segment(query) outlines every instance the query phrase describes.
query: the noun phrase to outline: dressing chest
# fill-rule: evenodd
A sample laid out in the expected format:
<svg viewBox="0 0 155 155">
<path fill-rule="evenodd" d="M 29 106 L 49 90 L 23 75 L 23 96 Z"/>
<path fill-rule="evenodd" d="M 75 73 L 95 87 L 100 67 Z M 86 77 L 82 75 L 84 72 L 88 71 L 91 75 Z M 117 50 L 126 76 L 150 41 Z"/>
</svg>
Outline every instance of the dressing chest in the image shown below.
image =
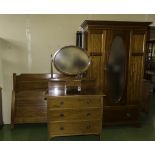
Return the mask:
<svg viewBox="0 0 155 155">
<path fill-rule="evenodd" d="M 62 84 L 66 82 L 62 80 L 56 83 L 51 80 L 48 84 L 49 86 L 49 91 L 47 97 L 47 115 L 48 131 L 48 135 L 49 139 L 57 136 L 61 136 L 82 135 L 90 135 L 88 134 L 99 135 L 100 139 L 101 138 L 102 126 L 102 122 L 103 100 L 103 93 L 95 91 L 84 90 L 79 93 L 73 94 L 66 94 Z M 61 83 L 61 86 L 58 85 L 58 83 Z"/>
</svg>

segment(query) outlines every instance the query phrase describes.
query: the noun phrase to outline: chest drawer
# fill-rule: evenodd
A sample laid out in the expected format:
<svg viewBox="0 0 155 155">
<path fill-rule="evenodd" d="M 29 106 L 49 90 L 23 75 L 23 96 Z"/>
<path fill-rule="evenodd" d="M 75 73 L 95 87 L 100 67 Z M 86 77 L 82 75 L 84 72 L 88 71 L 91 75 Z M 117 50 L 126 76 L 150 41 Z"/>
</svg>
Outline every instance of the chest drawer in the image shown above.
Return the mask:
<svg viewBox="0 0 155 155">
<path fill-rule="evenodd" d="M 74 108 L 89 107 L 99 107 L 103 106 L 101 104 L 101 97 L 60 97 L 56 98 L 58 97 L 54 97 L 52 98 L 48 98 L 48 108 Z"/>
<path fill-rule="evenodd" d="M 67 122 L 63 122 L 49 123 L 48 125 L 48 129 L 49 137 L 59 136 L 76 135 L 94 134 L 98 134 L 100 132 L 101 128 L 100 129 L 101 123 L 102 122 L 97 120 L 95 121 L 79 121 Z"/>
<path fill-rule="evenodd" d="M 135 121 L 134 122 L 138 121 L 140 115 L 139 110 L 138 108 L 129 108 L 131 109 L 125 108 L 116 109 L 110 108 L 112 109 L 106 109 L 106 107 L 103 111 L 103 123 L 116 123 L 114 122 L 127 123 L 131 122 Z"/>
<path fill-rule="evenodd" d="M 56 121 L 71 120 L 86 120 L 101 119 L 102 117 L 102 109 L 100 108 L 83 108 L 81 109 L 71 109 L 55 110 L 49 110 L 48 113 L 48 121 Z"/>
</svg>

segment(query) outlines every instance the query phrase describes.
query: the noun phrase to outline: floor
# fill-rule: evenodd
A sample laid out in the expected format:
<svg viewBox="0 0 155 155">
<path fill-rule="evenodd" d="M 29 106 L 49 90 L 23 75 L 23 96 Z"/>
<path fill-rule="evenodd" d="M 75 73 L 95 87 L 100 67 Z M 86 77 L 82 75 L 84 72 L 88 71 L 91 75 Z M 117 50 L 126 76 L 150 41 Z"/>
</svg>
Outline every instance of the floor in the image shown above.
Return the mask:
<svg viewBox="0 0 155 155">
<path fill-rule="evenodd" d="M 153 97 L 151 94 L 150 99 L 150 110 L 148 114 L 143 117 L 142 122 L 142 127 L 138 128 L 131 126 L 117 126 L 107 127 L 103 129 L 102 136 L 101 140 L 104 141 L 148 141 L 154 141 L 155 139 L 155 94 Z M 0 131 L 0 140 L 7 141 L 45 141 L 48 139 L 47 136 L 47 125 L 45 124 L 27 124 L 25 125 L 16 125 L 16 129 L 11 130 L 10 125 L 4 125 L 4 126 Z M 98 136 L 72 136 L 70 137 L 59 137 L 51 139 L 54 141 L 60 141 L 58 140 L 65 141 L 69 140 L 74 141 L 94 141 L 98 140 Z"/>
</svg>

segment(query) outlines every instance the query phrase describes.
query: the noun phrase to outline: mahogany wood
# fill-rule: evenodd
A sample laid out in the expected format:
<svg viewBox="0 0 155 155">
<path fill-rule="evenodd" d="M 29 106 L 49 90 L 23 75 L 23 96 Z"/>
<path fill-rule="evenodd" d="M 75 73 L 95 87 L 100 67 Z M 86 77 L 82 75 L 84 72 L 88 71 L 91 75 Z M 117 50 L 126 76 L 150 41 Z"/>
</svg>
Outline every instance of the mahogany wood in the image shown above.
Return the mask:
<svg viewBox="0 0 155 155">
<path fill-rule="evenodd" d="M 48 135 L 49 139 L 57 136 L 61 136 L 82 135 L 87 135 L 92 134 L 99 135 L 100 139 L 101 138 L 102 126 L 102 122 L 103 102 L 103 98 L 104 94 L 102 92 L 92 91 L 86 90 L 88 91 L 82 91 L 78 94 L 65 94 L 65 93 L 63 89 L 58 89 L 56 90 L 61 92 L 56 92 L 52 91 L 53 87 L 50 86 L 55 84 L 54 80 L 49 82 L 50 87 L 49 88 L 49 93 L 47 97 L 47 105 Z"/>
<path fill-rule="evenodd" d="M 126 124 L 130 123 L 136 124 L 139 120 L 141 109 L 144 109 L 144 104 L 141 99 L 144 94 L 142 91 L 144 87 L 143 84 L 145 52 L 146 52 L 146 42 L 149 37 L 149 26 L 152 22 L 132 22 L 110 21 L 101 21 L 85 20 L 81 25 L 84 31 L 84 48 L 90 56 L 93 64 L 89 67 L 87 77 L 96 79 L 96 88 L 103 90 L 106 95 L 104 100 L 103 117 L 103 125 L 110 124 Z M 126 66 L 126 79 L 125 88 L 121 100 L 116 104 L 110 101 L 110 95 L 108 89 L 108 70 L 107 66 L 109 57 L 109 53 L 113 38 L 117 35 L 122 36 L 126 50 L 127 57 Z M 126 112 L 127 114 L 129 110 L 131 116 L 129 117 L 126 116 Z M 130 106 L 134 106 L 131 110 Z M 147 107 L 146 104 L 145 102 L 145 107 Z"/>
<path fill-rule="evenodd" d="M 47 122 L 47 104 L 45 100 L 44 99 L 46 94 L 48 90 L 48 80 L 50 79 L 51 75 L 52 74 L 21 74 L 19 75 L 13 74 L 13 83 L 12 100 L 11 119 L 11 124 L 13 128 L 14 126 L 14 124 L 29 123 L 43 123 Z"/>
</svg>

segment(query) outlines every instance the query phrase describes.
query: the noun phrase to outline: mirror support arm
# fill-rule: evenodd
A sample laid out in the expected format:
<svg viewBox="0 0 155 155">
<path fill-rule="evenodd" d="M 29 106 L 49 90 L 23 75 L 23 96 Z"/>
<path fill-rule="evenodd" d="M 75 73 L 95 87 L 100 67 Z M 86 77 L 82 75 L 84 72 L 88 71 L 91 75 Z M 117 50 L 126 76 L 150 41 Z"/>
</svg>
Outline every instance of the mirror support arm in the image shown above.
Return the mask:
<svg viewBox="0 0 155 155">
<path fill-rule="evenodd" d="M 51 53 L 52 60 L 51 58 L 51 78 L 53 78 L 53 57 Z"/>
</svg>

